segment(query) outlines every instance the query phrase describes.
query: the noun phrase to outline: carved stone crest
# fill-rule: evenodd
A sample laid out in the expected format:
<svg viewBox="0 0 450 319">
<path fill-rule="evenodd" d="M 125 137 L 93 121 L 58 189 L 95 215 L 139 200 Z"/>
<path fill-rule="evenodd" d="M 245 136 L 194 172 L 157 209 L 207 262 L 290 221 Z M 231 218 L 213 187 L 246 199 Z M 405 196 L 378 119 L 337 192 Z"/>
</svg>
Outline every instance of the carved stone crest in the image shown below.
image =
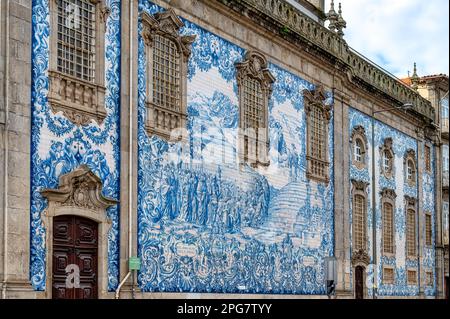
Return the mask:
<svg viewBox="0 0 450 319">
<path fill-rule="evenodd" d="M 324 116 L 328 123 L 331 117 L 331 107 L 330 105 L 326 105 L 324 101 L 325 101 L 326 97 L 323 85 L 317 85 L 315 89 L 312 91 L 306 90 L 308 89 L 303 90 L 303 95 L 305 102 L 305 111 L 308 115 L 312 109 L 313 106 L 319 106 L 322 111 L 324 112 Z"/>
<path fill-rule="evenodd" d="M 407 208 L 408 207 L 415 207 L 416 201 L 416 199 L 412 197 L 405 195 L 405 200 Z"/>
<path fill-rule="evenodd" d="M 255 79 L 256 79 L 261 83 L 262 89 L 266 92 L 267 98 L 271 95 L 272 91 L 272 86 L 276 79 L 271 73 L 268 68 L 268 64 L 266 59 L 261 53 L 254 51 L 248 51 L 243 62 L 236 63 L 238 85 L 240 85 L 246 76 L 250 76 Z"/>
<path fill-rule="evenodd" d="M 358 137 L 362 138 L 363 142 L 367 145 L 368 141 L 367 140 L 365 129 L 363 126 L 359 125 L 353 128 L 351 136 L 351 142 L 354 142 L 354 140 L 357 136 Z"/>
<path fill-rule="evenodd" d="M 355 190 L 358 190 L 363 192 L 366 193 L 367 188 L 369 185 L 369 183 L 364 181 L 361 181 L 353 179 L 352 178 L 351 182 Z"/>
<path fill-rule="evenodd" d="M 69 173 L 61 176 L 59 180 L 59 187 L 56 189 L 43 189 L 41 192 L 42 196 L 50 201 L 56 202 L 63 206 L 71 206 L 93 210 L 104 210 L 118 203 L 116 200 L 103 196 L 102 191 L 102 182 L 100 178 L 93 173 L 87 165 L 81 165 L 76 169 Z"/>
<path fill-rule="evenodd" d="M 388 199 L 395 202 L 395 200 L 397 196 L 394 190 L 390 189 L 384 188 L 380 193 L 383 198 L 387 198 Z"/>
<path fill-rule="evenodd" d="M 393 142 L 392 138 L 389 137 L 384 140 L 384 143 L 381 148 L 392 150 Z"/>
<path fill-rule="evenodd" d="M 367 250 L 362 250 L 355 251 L 352 255 L 352 263 L 353 265 L 362 264 L 366 266 L 370 264 L 370 257 L 366 251 Z"/>
<path fill-rule="evenodd" d="M 197 37 L 194 35 L 180 36 L 179 31 L 184 25 L 180 18 L 176 15 L 172 8 L 167 10 L 167 11 L 158 13 L 151 15 L 145 12 L 140 15 L 143 23 L 143 27 L 142 36 L 146 45 L 152 47 L 153 46 L 154 36 L 157 34 L 163 35 L 171 39 L 178 47 L 183 54 L 186 63 L 191 53 L 191 46 Z"/>
</svg>

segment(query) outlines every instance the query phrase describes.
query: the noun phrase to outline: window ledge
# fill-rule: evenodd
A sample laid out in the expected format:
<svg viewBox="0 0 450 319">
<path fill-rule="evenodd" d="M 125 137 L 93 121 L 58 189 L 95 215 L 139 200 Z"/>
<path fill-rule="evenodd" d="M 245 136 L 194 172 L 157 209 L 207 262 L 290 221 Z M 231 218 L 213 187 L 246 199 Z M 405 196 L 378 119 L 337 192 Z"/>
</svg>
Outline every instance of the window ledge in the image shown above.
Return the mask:
<svg viewBox="0 0 450 319">
<path fill-rule="evenodd" d="M 86 81 L 55 71 L 49 71 L 49 86 L 48 101 L 54 113 L 62 111 L 64 115 L 73 123 L 78 126 L 82 126 L 90 124 L 93 119 L 100 126 L 107 115 L 105 104 L 105 87 L 100 85 Z"/>
</svg>

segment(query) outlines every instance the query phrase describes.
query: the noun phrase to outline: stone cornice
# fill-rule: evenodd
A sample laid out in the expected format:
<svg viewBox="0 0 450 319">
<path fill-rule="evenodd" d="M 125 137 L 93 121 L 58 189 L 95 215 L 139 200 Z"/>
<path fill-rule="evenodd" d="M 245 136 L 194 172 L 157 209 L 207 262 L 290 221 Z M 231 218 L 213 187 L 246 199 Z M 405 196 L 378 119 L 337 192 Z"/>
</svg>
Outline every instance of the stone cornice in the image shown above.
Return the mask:
<svg viewBox="0 0 450 319">
<path fill-rule="evenodd" d="M 393 103 L 400 105 L 411 102 L 415 107 L 410 111 L 415 115 L 420 115 L 425 122 L 430 123 L 435 119 L 435 111 L 430 102 L 424 98 L 420 94 L 397 79 L 368 61 L 352 50 L 345 41 L 336 34 L 313 20 L 285 1 L 279 0 L 215 0 L 244 15 L 256 23 L 290 41 L 316 57 L 326 61 L 348 76 L 351 82 L 365 90 L 384 98 Z"/>
</svg>

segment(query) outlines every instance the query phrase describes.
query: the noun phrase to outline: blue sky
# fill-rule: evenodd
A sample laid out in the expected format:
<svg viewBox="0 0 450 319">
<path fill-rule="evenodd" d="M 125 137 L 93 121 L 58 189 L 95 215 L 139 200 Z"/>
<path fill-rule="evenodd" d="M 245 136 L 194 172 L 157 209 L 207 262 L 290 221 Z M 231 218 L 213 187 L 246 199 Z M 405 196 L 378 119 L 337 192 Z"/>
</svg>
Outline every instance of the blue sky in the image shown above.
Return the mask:
<svg viewBox="0 0 450 319">
<path fill-rule="evenodd" d="M 335 8 L 337 12 L 339 2 L 342 3 L 343 16 L 347 23 L 347 27 L 344 38 L 351 47 L 381 66 L 398 77 L 406 77 L 409 70 L 412 75 L 413 63 L 417 62 L 419 76 L 442 73 L 449 74 L 449 0 L 335 0 Z M 331 0 L 325 0 L 325 11 L 328 12 Z"/>
</svg>

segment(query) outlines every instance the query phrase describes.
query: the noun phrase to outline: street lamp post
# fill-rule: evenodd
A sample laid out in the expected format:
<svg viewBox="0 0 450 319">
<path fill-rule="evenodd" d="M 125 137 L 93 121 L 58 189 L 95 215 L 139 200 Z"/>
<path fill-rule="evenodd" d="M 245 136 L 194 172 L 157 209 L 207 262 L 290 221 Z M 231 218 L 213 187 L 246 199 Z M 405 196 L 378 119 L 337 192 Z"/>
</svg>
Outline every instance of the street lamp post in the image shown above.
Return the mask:
<svg viewBox="0 0 450 319">
<path fill-rule="evenodd" d="M 375 111 L 374 109 L 374 105 L 372 102 L 371 115 L 371 138 L 372 168 L 372 174 L 371 178 L 372 184 L 372 234 L 373 266 L 373 299 L 377 299 L 377 262 L 376 239 L 376 203 L 375 166 L 375 114 L 389 111 L 394 110 L 407 110 L 412 108 L 414 106 L 410 103 L 406 103 L 400 106 L 397 106 L 392 108 Z"/>
</svg>

